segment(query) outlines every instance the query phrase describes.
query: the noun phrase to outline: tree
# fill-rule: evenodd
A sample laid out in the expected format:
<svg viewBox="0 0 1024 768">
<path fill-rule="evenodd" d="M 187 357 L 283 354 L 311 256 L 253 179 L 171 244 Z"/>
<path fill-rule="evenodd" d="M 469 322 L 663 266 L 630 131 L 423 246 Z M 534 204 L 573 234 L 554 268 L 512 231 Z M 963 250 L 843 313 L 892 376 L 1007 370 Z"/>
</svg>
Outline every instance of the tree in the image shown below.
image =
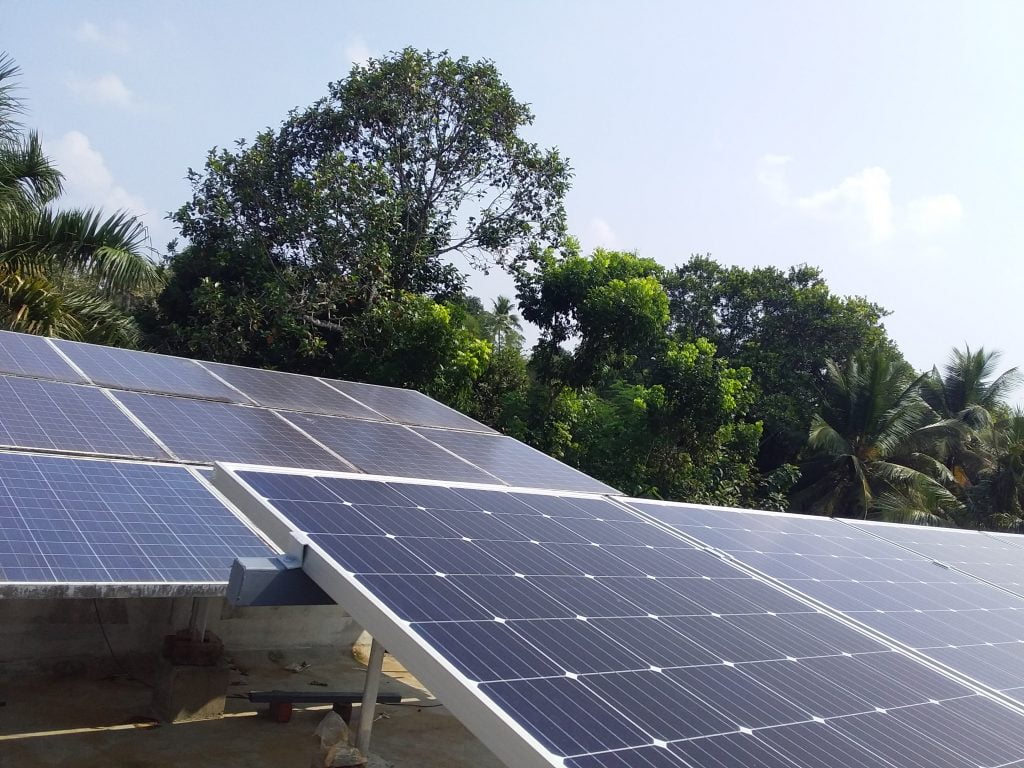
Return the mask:
<svg viewBox="0 0 1024 768">
<path fill-rule="evenodd" d="M 420 366 L 413 380 L 366 350 L 394 343 L 384 335 L 399 327 L 392 319 L 439 317 L 449 311 L 455 324 L 476 322 L 457 308 L 464 297 L 465 277 L 449 260 L 459 255 L 474 265 L 522 269 L 533 255 L 560 241 L 564 233 L 563 199 L 572 173 L 557 150 L 542 150 L 520 135 L 534 118 L 501 78 L 493 63 L 407 49 L 353 68 L 347 78 L 330 85 L 328 95 L 308 108 L 291 113 L 280 127 L 230 149 L 212 149 L 201 172 L 190 172 L 193 198 L 173 215 L 189 244 L 168 259 L 172 277 L 147 325 L 155 342 L 168 351 L 215 358 L 227 353 L 236 362 L 335 375 L 350 374 L 359 359 L 372 365 L 360 377 L 383 377 L 382 383 L 408 383 L 430 389 L 438 379 Z M 441 360 L 428 349 L 417 349 L 418 358 L 435 360 L 449 371 L 454 362 Z M 472 358 L 472 328 L 458 349 Z M 422 299 L 436 302 L 439 310 L 427 312 Z M 441 334 L 436 352 L 452 348 Z M 424 334 L 418 343 L 431 346 L 433 338 Z M 360 350 L 350 361 L 342 350 Z"/>
<path fill-rule="evenodd" d="M 582 257 L 572 242 L 561 252 L 548 252 L 535 272 L 518 280 L 523 317 L 539 325 L 542 334 L 531 362 L 532 386 L 509 406 L 507 426 L 513 434 L 628 493 L 721 504 L 781 506 L 788 483 L 781 482 L 782 494 L 758 476 L 753 466 L 761 425 L 743 421 L 750 402 L 750 370 L 732 368 L 706 339 L 683 342 L 668 336 L 669 299 L 659 280 L 663 269 L 654 261 L 629 253 L 598 249 L 589 257 Z"/>
<path fill-rule="evenodd" d="M 139 339 L 136 325 L 122 309 L 124 296 L 154 287 L 157 271 L 143 253 L 147 235 L 142 224 L 126 213 L 118 212 L 106 218 L 97 210 L 54 210 L 52 204 L 61 194 L 63 177 L 44 154 L 38 134 L 24 131 L 17 118 L 24 108 L 15 91 L 19 69 L 8 56 L 0 54 L 0 328 L 108 344 L 132 345 Z"/>
<path fill-rule="evenodd" d="M 519 316 L 514 313 L 512 300 L 505 296 L 498 296 L 492 303 L 492 309 L 486 313 L 485 324 L 485 332 L 494 345 L 496 352 L 508 347 L 519 348 L 522 342 L 521 323 Z"/>
<path fill-rule="evenodd" d="M 947 418 L 958 418 L 974 428 L 980 428 L 991 422 L 994 414 L 1005 407 L 1007 395 L 1021 383 L 1021 377 L 1016 367 L 995 375 L 1001 355 L 999 351 L 987 351 L 982 347 L 973 351 L 967 345 L 963 351 L 954 347 L 942 373 L 935 367 L 922 383 L 922 395 L 935 412 Z"/>
<path fill-rule="evenodd" d="M 821 514 L 865 518 L 873 514 L 889 520 L 907 522 L 950 523 L 960 512 L 961 504 L 947 486 L 952 482 L 951 474 L 940 458 L 944 445 L 960 436 L 956 422 L 938 420 L 920 394 L 922 376 L 916 376 L 899 355 L 882 345 L 855 355 L 843 369 L 833 361 L 828 362 L 828 387 L 822 410 L 812 418 L 808 443 L 810 456 L 801 467 L 802 476 L 792 496 L 794 509 Z"/>
<path fill-rule="evenodd" d="M 859 297 L 838 297 L 830 291 L 818 269 L 803 264 L 785 271 L 770 267 L 744 268 L 723 266 L 706 256 L 694 256 L 685 264 L 669 272 L 664 279 L 670 302 L 672 332 L 681 340 L 708 338 L 733 367 L 749 367 L 756 393 L 749 417 L 762 421 L 765 430 L 757 464 L 766 471 L 796 460 L 806 441 L 812 414 L 819 409 L 822 393 L 827 384 L 826 360 L 834 360 L 841 368 L 859 350 L 886 340 L 881 320 L 887 313 L 879 306 Z"/>
</svg>

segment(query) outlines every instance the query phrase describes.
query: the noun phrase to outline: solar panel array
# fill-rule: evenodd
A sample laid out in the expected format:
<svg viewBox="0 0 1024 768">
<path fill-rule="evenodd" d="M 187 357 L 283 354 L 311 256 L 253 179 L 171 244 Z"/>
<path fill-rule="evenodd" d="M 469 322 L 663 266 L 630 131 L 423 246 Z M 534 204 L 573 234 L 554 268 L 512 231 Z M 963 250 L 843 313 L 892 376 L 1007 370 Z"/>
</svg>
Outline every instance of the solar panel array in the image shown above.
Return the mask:
<svg viewBox="0 0 1024 768">
<path fill-rule="evenodd" d="M 137 393 L 119 392 L 115 396 L 180 459 L 197 462 L 235 461 L 277 466 L 329 469 L 349 469 L 345 463 L 303 435 L 272 411 L 241 405 Z"/>
<path fill-rule="evenodd" d="M 971 561 L 990 556 L 965 553 L 965 539 L 988 551 L 1000 540 L 977 533 L 856 524 L 828 519 L 697 508 L 689 505 L 653 503 L 631 500 L 628 504 L 775 579 L 924 655 L 1024 703 L 1024 596 L 1003 589 L 888 541 L 890 537 L 933 552 L 959 552 L 962 559 Z"/>
<path fill-rule="evenodd" d="M 0 373 L 8 373 L 23 376 L 51 379 L 62 381 L 79 382 L 86 381 L 85 377 L 75 371 L 67 361 L 54 349 L 46 338 L 32 335 L 4 331 L 0 331 Z"/>
<path fill-rule="evenodd" d="M 1005 766 L 1024 761 L 1024 747 L 1016 737 L 1024 720 L 1015 712 L 714 555 L 604 499 L 240 470 L 224 486 L 262 499 L 249 513 L 265 529 L 289 527 L 307 544 L 306 572 L 419 674 L 432 689 L 447 691 L 446 702 L 511 764 L 595 768 L 759 766 L 809 768 L 824 766 Z M 766 539 L 779 538 L 779 530 L 764 526 Z M 810 529 L 793 534 L 817 538 Z"/>
<path fill-rule="evenodd" d="M 4 396 L 20 408 L 8 417 L 10 435 L 5 438 L 0 421 L 0 446 L 148 458 L 210 464 L 221 461 L 316 469 L 354 469 L 371 474 L 613 493 L 609 487 L 458 412 L 416 391 L 222 364 L 12 333 L 0 333 L 0 401 Z M 138 428 L 125 426 L 126 414 L 113 412 L 96 387 L 108 387 L 150 438 L 139 440 Z M 24 383 L 29 379 L 52 379 L 89 385 L 77 391 Z M 6 390 L 30 391 L 36 389 L 31 408 Z M 97 404 L 91 417 L 89 403 Z"/>
<path fill-rule="evenodd" d="M 494 430 L 449 407 L 414 390 L 401 389 L 340 380 L 325 379 L 329 385 L 341 391 L 390 420 L 411 425 L 430 426 L 475 431 L 494 434 Z"/>
<path fill-rule="evenodd" d="M 467 459 L 493 476 L 512 486 L 555 489 L 599 493 L 616 493 L 615 489 L 512 438 L 503 436 L 420 428 L 416 431 L 422 436 Z"/>
<path fill-rule="evenodd" d="M 235 557 L 272 555 L 273 551 L 185 467 L 25 454 L 0 453 L 0 581 L 17 584 L 109 584 L 224 583 Z"/>
<path fill-rule="evenodd" d="M 0 376 L 0 446 L 59 451 L 70 451 L 102 455 L 166 459 L 168 455 L 101 390 L 92 387 L 33 379 Z"/>
<path fill-rule="evenodd" d="M 360 403 L 313 377 L 275 371 L 204 362 L 203 366 L 243 392 L 256 403 L 269 407 L 323 414 L 355 417 L 367 419 L 380 419 L 379 415 Z"/>
<path fill-rule="evenodd" d="M 442 480 L 487 483 L 500 483 L 497 478 L 425 439 L 412 430 L 402 425 L 300 414 L 287 414 L 286 418 L 366 473 Z"/>
<path fill-rule="evenodd" d="M 86 374 L 93 383 L 114 388 L 170 394 L 226 401 L 237 401 L 240 395 L 192 360 L 132 350 L 55 339 L 56 346 Z"/>
</svg>

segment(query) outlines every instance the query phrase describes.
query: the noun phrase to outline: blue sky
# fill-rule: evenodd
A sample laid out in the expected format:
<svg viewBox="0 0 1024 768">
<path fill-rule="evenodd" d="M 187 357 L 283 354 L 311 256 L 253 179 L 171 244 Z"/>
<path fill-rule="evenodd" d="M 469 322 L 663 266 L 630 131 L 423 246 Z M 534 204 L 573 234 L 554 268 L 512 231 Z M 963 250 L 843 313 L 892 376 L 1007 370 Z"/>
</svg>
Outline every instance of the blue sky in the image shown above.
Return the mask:
<svg viewBox="0 0 1024 768">
<path fill-rule="evenodd" d="M 728 264 L 785 266 L 805 262 L 820 266 L 834 291 L 867 296 L 893 311 L 886 327 L 918 368 L 944 361 L 952 344 L 1002 348 L 1006 365 L 1024 365 L 1024 338 L 1018 330 L 1024 273 L 1024 93 L 1019 80 L 1024 67 L 1024 2 L 879 2 L 835 3 L 469 2 L 394 3 L 390 2 L 18 2 L 3 0 L 1 44 L 23 68 L 30 124 L 37 127 L 68 178 L 68 203 L 126 207 L 143 214 L 159 247 L 174 234 L 163 216 L 187 200 L 186 168 L 201 166 L 206 151 L 280 122 L 288 109 L 313 102 L 356 61 L 410 45 L 495 61 L 519 98 L 530 103 L 537 117 L 529 136 L 568 154 L 576 171 L 568 203 L 570 227 L 588 249 L 598 245 L 634 250 L 671 266 L 700 251 Z M 495 274 L 471 280 L 482 297 L 512 292 L 508 281 Z"/>
</svg>

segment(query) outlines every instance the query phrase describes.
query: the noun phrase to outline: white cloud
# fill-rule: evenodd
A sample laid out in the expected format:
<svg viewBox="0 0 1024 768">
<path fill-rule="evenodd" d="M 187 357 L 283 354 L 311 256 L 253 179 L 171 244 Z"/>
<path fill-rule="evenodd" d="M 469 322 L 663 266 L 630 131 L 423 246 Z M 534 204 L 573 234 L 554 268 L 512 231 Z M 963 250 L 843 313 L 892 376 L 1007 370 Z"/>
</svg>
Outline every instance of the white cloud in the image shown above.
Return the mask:
<svg viewBox="0 0 1024 768">
<path fill-rule="evenodd" d="M 134 93 L 129 89 L 118 75 L 111 73 L 92 78 L 88 78 L 74 75 L 67 79 L 68 86 L 78 99 L 87 103 L 114 106 L 125 109 L 135 109 L 138 105 Z"/>
<path fill-rule="evenodd" d="M 922 236 L 929 236 L 937 234 L 957 225 L 961 220 L 963 212 L 962 205 L 957 197 L 951 194 L 941 194 L 936 196 L 921 198 L 910 203 L 907 212 L 907 223 L 911 230 Z"/>
<path fill-rule="evenodd" d="M 758 183 L 776 204 L 805 216 L 851 225 L 866 233 L 870 242 L 881 243 L 906 233 L 921 237 L 931 237 L 956 224 L 962 216 L 962 205 L 955 195 L 949 194 L 921 197 L 900 206 L 894 202 L 892 192 L 893 182 L 886 169 L 876 166 L 868 167 L 841 180 L 837 185 L 808 195 L 793 196 L 787 172 L 791 157 L 778 155 L 765 155 L 758 163 L 756 173 Z"/>
<path fill-rule="evenodd" d="M 123 208 L 136 215 L 146 214 L 146 206 L 140 198 L 131 194 L 116 182 L 101 153 L 94 148 L 86 135 L 78 131 L 72 131 L 57 139 L 45 141 L 45 149 L 57 167 L 65 176 L 65 192 L 60 204 L 77 207 L 102 207 L 107 214 Z"/>
<path fill-rule="evenodd" d="M 90 21 L 83 21 L 75 30 L 74 35 L 75 39 L 82 43 L 99 47 L 111 52 L 122 54 L 129 53 L 132 49 L 133 39 L 130 28 L 125 22 L 114 22 L 104 29 Z"/>
<path fill-rule="evenodd" d="M 862 220 L 872 240 L 881 242 L 892 236 L 894 229 L 894 214 L 891 196 L 891 179 L 885 169 L 878 167 L 869 167 L 841 181 L 836 187 L 794 200 L 796 207 L 810 214 L 830 218 Z"/>
<path fill-rule="evenodd" d="M 596 217 L 591 219 L 585 227 L 582 240 L 586 251 L 596 248 L 617 249 L 620 245 L 619 238 L 610 225 L 604 218 Z"/>
<path fill-rule="evenodd" d="M 343 52 L 347 62 L 353 65 L 365 65 L 370 58 L 372 57 L 373 53 L 363 39 L 358 36 L 349 40 L 345 47 Z"/>
</svg>

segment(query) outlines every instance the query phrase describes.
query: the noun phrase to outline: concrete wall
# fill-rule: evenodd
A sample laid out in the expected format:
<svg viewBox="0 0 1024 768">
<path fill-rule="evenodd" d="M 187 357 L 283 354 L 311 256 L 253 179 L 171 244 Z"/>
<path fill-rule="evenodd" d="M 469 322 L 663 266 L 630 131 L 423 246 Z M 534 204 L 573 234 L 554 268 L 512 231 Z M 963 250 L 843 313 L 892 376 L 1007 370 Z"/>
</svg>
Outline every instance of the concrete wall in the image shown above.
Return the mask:
<svg viewBox="0 0 1024 768">
<path fill-rule="evenodd" d="M 119 671 L 103 638 L 99 618 L 117 657 L 131 670 L 153 666 L 164 635 L 187 626 L 192 605 L 191 598 L 128 598 L 114 599 L 0 599 L 0 680 L 32 675 L 59 676 L 87 675 L 100 676 Z M 337 651 L 351 646 L 362 630 L 337 606 L 232 607 L 222 600 L 212 598 L 207 628 L 222 638 L 229 653 L 278 651 L 289 657 L 300 650 Z"/>
</svg>

